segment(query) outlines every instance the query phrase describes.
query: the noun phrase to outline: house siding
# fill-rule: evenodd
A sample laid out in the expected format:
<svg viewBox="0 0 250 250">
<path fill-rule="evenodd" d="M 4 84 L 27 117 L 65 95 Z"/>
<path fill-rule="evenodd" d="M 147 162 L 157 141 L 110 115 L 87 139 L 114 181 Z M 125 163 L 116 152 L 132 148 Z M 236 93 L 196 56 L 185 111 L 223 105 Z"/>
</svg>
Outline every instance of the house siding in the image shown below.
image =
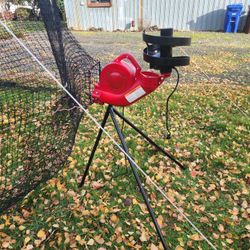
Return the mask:
<svg viewBox="0 0 250 250">
<path fill-rule="evenodd" d="M 87 8 L 87 0 L 64 0 L 68 26 L 73 29 L 78 30 L 87 30 L 93 27 L 96 28 L 101 28 L 106 31 L 113 31 L 118 29 L 123 30 L 131 30 L 131 21 L 135 20 L 135 29 L 139 28 L 141 19 L 143 16 L 143 25 L 144 27 L 157 25 L 159 28 L 168 27 L 172 27 L 178 30 L 186 30 L 203 31 L 201 30 L 214 31 L 223 30 L 226 8 L 227 4 L 238 3 L 240 0 L 112 0 L 112 7 L 108 8 Z M 248 5 L 250 2 L 249 0 L 243 0 L 244 10 L 245 13 L 241 19 L 240 28 L 238 29 L 242 30 L 245 22 Z"/>
</svg>

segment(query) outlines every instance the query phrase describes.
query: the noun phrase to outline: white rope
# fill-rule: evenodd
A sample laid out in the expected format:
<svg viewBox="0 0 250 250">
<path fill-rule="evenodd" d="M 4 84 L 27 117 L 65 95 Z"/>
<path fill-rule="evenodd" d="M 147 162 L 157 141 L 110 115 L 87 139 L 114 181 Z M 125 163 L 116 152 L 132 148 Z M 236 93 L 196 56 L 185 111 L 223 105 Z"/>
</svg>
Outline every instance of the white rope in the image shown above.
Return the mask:
<svg viewBox="0 0 250 250">
<path fill-rule="evenodd" d="M 124 150 L 115 140 L 98 122 L 90 113 L 88 110 L 83 107 L 83 106 L 60 82 L 44 65 L 29 49 L 8 27 L 7 25 L 0 20 L 0 24 L 14 37 L 21 47 L 23 47 L 29 54 L 48 74 L 71 98 L 87 115 L 97 126 L 98 128 L 102 130 L 105 135 L 118 147 L 120 151 L 126 155 L 126 156 L 137 168 L 150 182 L 163 196 L 186 220 L 202 237 L 214 250 L 218 250 L 217 249 L 212 243 L 190 220 L 181 210 L 181 209 L 176 206 L 167 196 L 159 186 L 140 168 L 131 157 L 131 156 L 127 154 Z"/>
</svg>

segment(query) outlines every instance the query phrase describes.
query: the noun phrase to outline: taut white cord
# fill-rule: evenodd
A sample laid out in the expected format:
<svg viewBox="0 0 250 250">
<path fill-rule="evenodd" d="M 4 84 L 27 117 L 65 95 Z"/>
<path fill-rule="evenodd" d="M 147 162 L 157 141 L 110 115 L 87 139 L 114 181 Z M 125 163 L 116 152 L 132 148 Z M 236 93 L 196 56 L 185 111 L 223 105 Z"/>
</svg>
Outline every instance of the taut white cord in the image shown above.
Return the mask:
<svg viewBox="0 0 250 250">
<path fill-rule="evenodd" d="M 121 152 L 125 154 L 127 158 L 131 160 L 131 161 L 137 168 L 150 182 L 163 196 L 185 219 L 202 237 L 214 250 L 218 250 L 217 249 L 200 230 L 196 227 L 184 213 L 170 200 L 159 186 L 139 167 L 131 157 L 131 156 L 127 154 L 124 150 L 115 140 L 98 122 L 90 113 L 88 110 L 83 107 L 83 106 L 60 82 L 46 67 L 30 50 L 13 32 L 13 31 L 9 29 L 7 25 L 0 20 L 0 24 L 6 29 L 9 34 L 15 38 L 19 45 L 25 49 L 29 54 L 48 74 L 71 98 L 89 117 L 96 124 L 98 128 L 102 130 L 104 134 L 106 134 L 111 141 L 118 147 Z"/>
</svg>

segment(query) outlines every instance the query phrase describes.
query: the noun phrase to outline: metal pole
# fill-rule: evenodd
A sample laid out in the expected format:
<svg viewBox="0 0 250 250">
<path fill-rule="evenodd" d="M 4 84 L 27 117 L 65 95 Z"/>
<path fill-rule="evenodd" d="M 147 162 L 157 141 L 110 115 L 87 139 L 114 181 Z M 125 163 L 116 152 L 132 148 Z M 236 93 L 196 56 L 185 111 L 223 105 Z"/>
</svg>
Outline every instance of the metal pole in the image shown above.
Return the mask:
<svg viewBox="0 0 250 250">
<path fill-rule="evenodd" d="M 143 197 L 143 198 L 153 222 L 158 235 L 165 250 L 167 249 L 166 243 L 165 241 L 159 225 L 157 221 L 153 211 L 149 202 L 149 200 L 145 190 L 143 186 L 138 173 L 136 167 L 132 161 L 127 156 L 127 158 L 129 162 L 135 178 L 138 186 Z M 115 114 L 113 107 L 111 107 L 110 110 L 110 115 L 114 124 L 115 128 L 117 132 L 123 148 L 125 152 L 129 155 L 129 151 L 122 133 L 119 127 L 118 123 L 116 119 Z"/>
<path fill-rule="evenodd" d="M 102 135 L 103 131 L 101 128 L 100 128 L 93 148 L 87 165 L 81 182 L 79 186 L 80 187 L 82 187 L 83 186 L 89 170 L 91 164 L 93 159 L 98 145 Z M 104 128 L 105 126 L 110 113 L 111 106 L 109 105 L 104 116 L 103 120 L 101 124 L 101 127 Z"/>
<path fill-rule="evenodd" d="M 161 147 L 157 144 L 149 137 L 143 132 L 139 129 L 131 122 L 118 111 L 116 109 L 112 108 L 112 109 L 116 115 L 117 115 L 123 120 L 137 132 L 143 137 L 152 145 L 165 155 L 171 160 L 175 163 L 182 169 L 184 170 L 185 168 L 179 161 L 174 158 L 171 154 L 166 151 Z"/>
</svg>

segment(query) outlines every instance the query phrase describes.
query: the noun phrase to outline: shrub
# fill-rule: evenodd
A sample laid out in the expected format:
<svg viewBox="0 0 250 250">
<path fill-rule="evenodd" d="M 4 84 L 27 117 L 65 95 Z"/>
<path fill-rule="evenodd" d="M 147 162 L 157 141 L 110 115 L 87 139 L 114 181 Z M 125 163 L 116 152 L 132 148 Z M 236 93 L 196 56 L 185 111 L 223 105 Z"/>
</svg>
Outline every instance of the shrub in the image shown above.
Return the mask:
<svg viewBox="0 0 250 250">
<path fill-rule="evenodd" d="M 17 10 L 16 8 L 15 15 L 15 19 L 18 20 L 28 20 L 31 14 L 31 10 L 26 8 L 18 8 Z"/>
</svg>

